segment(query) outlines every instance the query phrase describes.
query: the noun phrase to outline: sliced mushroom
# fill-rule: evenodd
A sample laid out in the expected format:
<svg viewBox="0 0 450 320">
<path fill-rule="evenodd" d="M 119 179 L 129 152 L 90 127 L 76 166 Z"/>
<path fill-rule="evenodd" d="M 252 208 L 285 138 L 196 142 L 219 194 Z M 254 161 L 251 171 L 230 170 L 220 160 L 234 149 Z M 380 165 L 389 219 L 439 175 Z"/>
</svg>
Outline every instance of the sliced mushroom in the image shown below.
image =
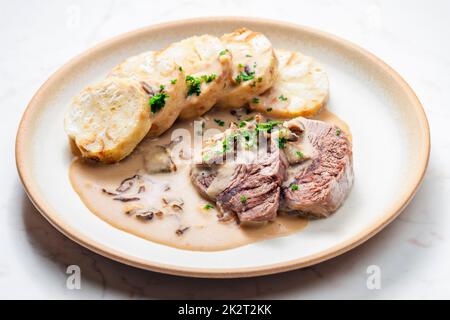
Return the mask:
<svg viewBox="0 0 450 320">
<path fill-rule="evenodd" d="M 136 175 L 132 176 L 132 177 L 124 179 L 116 190 L 117 192 L 122 193 L 123 193 L 130 190 L 136 182 L 142 178 L 138 175 Z"/>
<path fill-rule="evenodd" d="M 108 189 L 103 188 L 102 191 L 104 194 L 111 196 L 117 196 L 120 194 L 112 192 L 107 190 Z"/>
<path fill-rule="evenodd" d="M 176 139 L 171 140 L 171 142 L 163 146 L 169 149 L 173 147 L 179 143 L 183 141 L 183 136 L 179 136 L 175 138 Z"/>
<path fill-rule="evenodd" d="M 182 211 L 183 209 L 184 202 L 183 199 L 179 198 L 170 199 L 166 198 L 162 198 L 162 201 L 165 207 L 169 207 L 174 210 L 177 211 Z"/>
<path fill-rule="evenodd" d="M 112 199 L 116 201 L 127 202 L 133 202 L 138 201 L 141 199 L 138 197 L 126 197 L 118 196 L 120 197 L 116 197 Z"/>
<path fill-rule="evenodd" d="M 147 173 L 151 174 L 162 173 L 167 173 L 176 171 L 176 166 L 172 160 L 169 150 L 164 146 L 154 146 L 149 149 L 146 153 L 144 157 L 144 167 Z"/>
<path fill-rule="evenodd" d="M 283 123 L 283 126 L 290 130 L 290 131 L 298 136 L 302 135 L 305 130 L 305 126 L 304 125 L 301 121 L 302 118 L 298 117 L 300 118 L 295 118 L 290 120 Z"/>
<path fill-rule="evenodd" d="M 108 189 L 102 188 L 101 190 L 103 194 L 116 197 L 112 200 L 123 201 L 121 202 L 136 201 L 140 199 L 136 198 L 132 198 L 123 196 L 126 192 L 129 195 L 133 194 L 137 194 L 145 192 L 145 187 L 141 178 L 138 174 L 133 176 L 125 179 L 121 181 L 120 185 L 115 189 L 115 192 L 107 190 Z"/>
<path fill-rule="evenodd" d="M 141 84 L 142 87 L 145 92 L 150 96 L 154 96 L 155 94 L 155 93 L 152 87 L 146 82 L 142 81 Z"/>
<path fill-rule="evenodd" d="M 181 236 L 191 227 L 181 227 L 175 231 L 176 235 Z"/>
<path fill-rule="evenodd" d="M 141 213 L 138 213 L 135 215 L 137 219 L 141 220 L 146 221 L 152 220 L 154 216 L 154 212 L 150 211 L 145 211 Z"/>
<path fill-rule="evenodd" d="M 302 137 L 295 141 L 288 141 L 283 150 L 290 165 L 291 164 L 296 164 L 301 163 L 312 158 L 316 152 L 312 145 L 307 137 L 302 136 Z"/>
<path fill-rule="evenodd" d="M 162 211 L 158 209 L 152 208 L 144 208 L 136 207 L 130 209 L 124 212 L 128 215 L 133 216 L 134 216 L 138 219 L 143 221 L 147 221 L 152 220 L 155 215 L 157 216 L 162 215 Z"/>
</svg>

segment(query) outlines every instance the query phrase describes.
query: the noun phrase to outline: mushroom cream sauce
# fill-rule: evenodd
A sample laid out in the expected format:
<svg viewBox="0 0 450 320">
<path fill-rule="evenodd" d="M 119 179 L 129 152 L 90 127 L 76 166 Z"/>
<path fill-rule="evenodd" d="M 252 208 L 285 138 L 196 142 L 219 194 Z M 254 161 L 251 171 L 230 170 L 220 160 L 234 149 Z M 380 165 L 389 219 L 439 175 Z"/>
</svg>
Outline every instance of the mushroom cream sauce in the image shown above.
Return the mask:
<svg viewBox="0 0 450 320">
<path fill-rule="evenodd" d="M 114 227 L 151 241 L 180 249 L 202 251 L 216 251 L 229 249 L 272 238 L 284 236 L 300 231 L 307 226 L 308 220 L 295 216 L 279 215 L 275 221 L 261 224 L 247 225 L 239 225 L 233 218 L 223 222 L 220 218 L 220 212 L 215 208 L 215 204 L 201 197 L 191 183 L 189 176 L 191 161 L 173 158 L 172 168 L 177 167 L 175 172 L 148 173 L 145 167 L 145 155 L 153 152 L 156 146 L 170 146 L 171 141 L 177 134 L 177 129 L 188 129 L 193 140 L 194 134 L 194 120 L 189 121 L 178 121 L 160 137 L 153 139 L 145 139 L 131 155 L 117 164 L 104 165 L 76 156 L 70 167 L 69 176 L 73 187 L 89 210 Z M 248 114 L 244 109 L 234 111 L 213 109 L 203 116 L 205 130 L 212 128 L 222 131 L 226 129 L 232 121 L 236 122 L 252 117 L 255 113 Z M 335 124 L 351 137 L 347 124 L 325 109 L 313 119 L 316 119 Z"/>
</svg>

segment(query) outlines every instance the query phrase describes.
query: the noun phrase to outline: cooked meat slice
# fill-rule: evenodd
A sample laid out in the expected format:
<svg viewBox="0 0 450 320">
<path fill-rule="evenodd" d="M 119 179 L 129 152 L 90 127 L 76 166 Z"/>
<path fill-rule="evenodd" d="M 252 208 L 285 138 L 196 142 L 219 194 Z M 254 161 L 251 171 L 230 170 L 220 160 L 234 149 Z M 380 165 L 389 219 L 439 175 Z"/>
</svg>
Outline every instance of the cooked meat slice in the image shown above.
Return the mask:
<svg viewBox="0 0 450 320">
<path fill-rule="evenodd" d="M 150 117 L 152 121 L 152 125 L 147 136 L 152 137 L 158 136 L 171 127 L 183 109 L 187 91 L 185 80 L 185 74 L 175 62 L 174 60 L 164 56 L 160 52 L 150 51 L 128 58 L 113 69 L 109 75 L 110 77 L 129 78 L 140 82 L 148 97 L 148 102 L 150 110 Z"/>
<path fill-rule="evenodd" d="M 283 152 L 277 150 L 270 153 L 252 163 L 228 163 L 207 167 L 195 166 L 191 172 L 191 178 L 194 185 L 201 194 L 209 199 L 216 201 L 218 208 L 225 214 L 233 215 L 238 217 L 240 221 L 267 221 L 274 220 L 277 214 L 280 196 L 280 189 L 287 165 Z"/>
<path fill-rule="evenodd" d="M 183 108 L 180 114 L 180 119 L 191 119 L 202 115 L 212 108 L 222 94 L 223 88 L 228 75 L 231 71 L 231 54 L 225 50 L 224 46 L 218 38 L 210 35 L 204 35 L 200 36 L 195 36 L 172 44 L 160 52 L 162 56 L 169 60 L 173 60 L 186 73 L 187 94 Z"/>
<path fill-rule="evenodd" d="M 349 192 L 353 182 L 352 153 L 351 143 L 345 133 L 337 127 L 321 121 L 311 120 L 299 117 L 293 120 L 302 122 L 304 126 L 304 132 L 300 141 L 302 145 L 307 145 L 309 150 L 308 159 L 302 162 L 290 165 L 287 171 L 287 177 L 282 187 L 282 202 L 279 210 L 315 218 L 327 217 L 338 209 L 342 204 Z M 291 144 L 296 142 L 288 142 L 287 145 Z"/>
<path fill-rule="evenodd" d="M 319 112 L 327 101 L 329 88 L 327 74 L 315 59 L 304 55 L 298 52 L 282 50 L 274 50 L 279 62 L 277 78 L 272 87 L 259 96 L 250 101 L 250 108 L 274 116 L 283 117 L 312 116 Z"/>
<path fill-rule="evenodd" d="M 222 212 L 237 215 L 240 221 L 270 221 L 275 219 L 277 214 L 279 204 L 280 192 L 280 188 L 285 172 L 287 166 L 287 162 L 282 151 L 277 150 L 259 159 L 254 163 L 246 164 L 241 164 L 236 167 L 231 180 L 223 191 L 218 194 L 216 202 Z"/>
<path fill-rule="evenodd" d="M 275 144 L 271 144 L 269 152 L 257 156 L 258 148 L 253 148 L 253 144 L 248 150 L 242 152 L 251 154 L 243 162 L 238 150 L 235 158 L 227 157 L 224 163 L 213 161 L 207 161 L 194 166 L 191 171 L 191 180 L 200 194 L 209 199 L 215 201 L 221 212 L 227 215 L 237 216 L 241 222 L 256 222 L 273 220 L 276 216 L 279 204 L 281 184 L 284 178 L 286 168 L 288 164 L 284 154 Z M 255 123 L 249 123 L 243 128 L 231 128 L 224 132 L 222 137 L 213 137 L 222 147 L 223 141 L 227 141 L 230 145 L 228 150 L 233 153 L 239 146 L 241 142 L 247 146 L 249 141 L 245 138 L 250 128 L 255 128 Z M 215 160 L 223 160 L 221 157 Z M 233 136 L 233 140 L 228 139 Z"/>
<path fill-rule="evenodd" d="M 221 107 L 234 108 L 238 108 L 249 102 L 254 97 L 262 93 L 271 87 L 274 82 L 278 63 L 271 43 L 262 33 L 252 31 L 245 28 L 241 28 L 229 34 L 226 34 L 221 37 L 222 42 L 232 55 L 233 70 L 228 81 L 227 88 L 218 103 Z"/>
</svg>

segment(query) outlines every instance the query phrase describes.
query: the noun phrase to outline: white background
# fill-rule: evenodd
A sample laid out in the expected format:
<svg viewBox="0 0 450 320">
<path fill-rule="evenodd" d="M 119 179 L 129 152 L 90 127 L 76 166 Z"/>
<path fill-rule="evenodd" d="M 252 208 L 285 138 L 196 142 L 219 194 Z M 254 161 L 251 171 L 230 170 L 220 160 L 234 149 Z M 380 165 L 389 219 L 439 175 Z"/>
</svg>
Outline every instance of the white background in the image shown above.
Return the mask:
<svg viewBox="0 0 450 320">
<path fill-rule="evenodd" d="M 160 1 L 60 1 L 14 1 L 0 0 L 0 151 L 0 298 L 249 298 L 321 299 L 332 298 L 379 299 L 384 298 L 450 298 L 450 37 L 450 1 L 360 1 L 317 0 L 313 1 L 254 0 Z M 359 44 L 383 59 L 402 75 L 421 99 L 430 123 L 432 138 L 431 158 L 425 179 L 416 197 L 400 217 L 379 234 L 355 250 L 316 266 L 283 274 L 249 279 L 223 280 L 192 279 L 162 275 L 125 266 L 97 255 L 68 240 L 46 222 L 33 207 L 23 191 L 15 167 L 14 148 L 16 129 L 28 102 L 39 87 L 52 73 L 70 58 L 101 41 L 130 30 L 156 23 L 184 18 L 215 15 L 251 16 L 278 19 L 314 27 L 333 33 Z M 65 269 L 72 264 L 80 265 L 82 272 L 82 290 L 67 290 Z M 377 264 L 381 269 L 381 290 L 368 290 L 366 268 Z M 380 156 L 389 157 L 389 150 L 380 150 Z"/>
</svg>

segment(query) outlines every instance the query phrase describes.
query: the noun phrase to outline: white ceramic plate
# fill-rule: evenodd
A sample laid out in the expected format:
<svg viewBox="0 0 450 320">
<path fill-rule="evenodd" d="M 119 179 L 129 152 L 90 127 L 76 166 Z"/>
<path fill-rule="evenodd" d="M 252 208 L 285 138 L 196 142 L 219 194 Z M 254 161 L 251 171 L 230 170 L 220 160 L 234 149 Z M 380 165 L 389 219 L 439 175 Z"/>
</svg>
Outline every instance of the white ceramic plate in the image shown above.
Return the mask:
<svg viewBox="0 0 450 320">
<path fill-rule="evenodd" d="M 75 241 L 100 254 L 133 266 L 171 274 L 204 277 L 242 277 L 274 273 L 308 266 L 338 255 L 360 244 L 379 231 L 397 216 L 412 198 L 425 172 L 429 154 L 429 131 L 426 117 L 420 103 L 410 88 L 395 71 L 371 54 L 349 42 L 319 31 L 286 23 L 256 19 L 215 17 L 181 21 L 149 27 L 123 35 L 101 44 L 74 59 L 60 69 L 40 88 L 24 114 L 17 136 L 16 157 L 19 173 L 28 195 L 39 210 L 56 228 Z M 71 98 L 85 86 L 104 78 L 110 69 L 125 58 L 143 51 L 158 49 L 183 38 L 206 33 L 219 35 L 244 26 L 264 33 L 272 40 L 274 47 L 301 51 L 320 60 L 330 76 L 330 99 L 328 108 L 348 123 L 353 134 L 355 184 L 343 207 L 334 215 L 327 219 L 311 222 L 305 230 L 289 236 L 265 241 L 230 250 L 217 252 L 197 252 L 181 250 L 150 242 L 117 229 L 98 218 L 87 209 L 72 188 L 68 176 L 68 169 L 71 159 L 67 140 L 63 127 L 63 116 Z"/>
</svg>

